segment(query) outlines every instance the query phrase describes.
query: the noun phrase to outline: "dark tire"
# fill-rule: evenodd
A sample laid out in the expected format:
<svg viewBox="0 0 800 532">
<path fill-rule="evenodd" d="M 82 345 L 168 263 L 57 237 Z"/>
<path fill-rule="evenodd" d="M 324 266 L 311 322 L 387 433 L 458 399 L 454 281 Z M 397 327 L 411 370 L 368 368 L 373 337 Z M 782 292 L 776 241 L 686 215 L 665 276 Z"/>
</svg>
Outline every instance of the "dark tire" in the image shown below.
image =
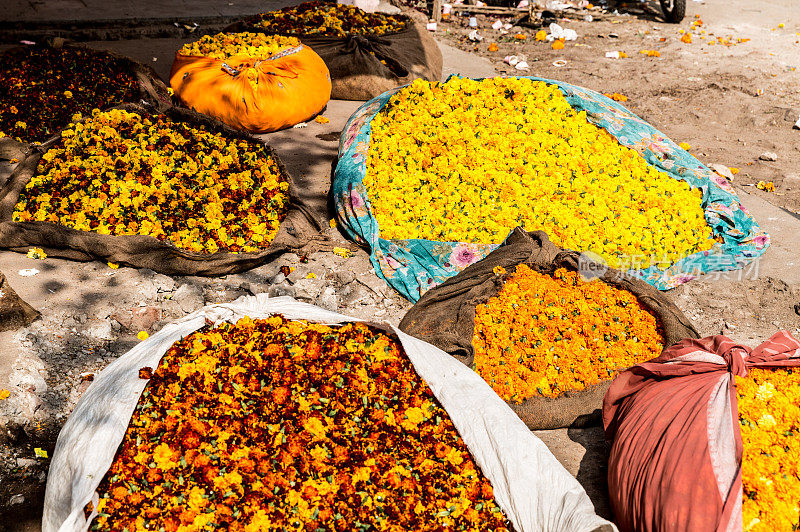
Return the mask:
<svg viewBox="0 0 800 532">
<path fill-rule="evenodd" d="M 672 23 L 678 23 L 682 21 L 686 13 L 686 0 L 660 0 L 660 2 L 666 21 Z"/>
</svg>

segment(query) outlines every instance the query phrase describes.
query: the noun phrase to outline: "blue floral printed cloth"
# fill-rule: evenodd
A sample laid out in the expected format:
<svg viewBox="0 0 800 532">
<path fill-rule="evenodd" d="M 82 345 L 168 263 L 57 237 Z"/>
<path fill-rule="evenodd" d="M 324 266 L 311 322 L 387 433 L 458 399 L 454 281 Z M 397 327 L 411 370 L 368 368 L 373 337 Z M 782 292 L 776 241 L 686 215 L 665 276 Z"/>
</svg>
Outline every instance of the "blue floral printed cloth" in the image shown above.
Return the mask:
<svg viewBox="0 0 800 532">
<path fill-rule="evenodd" d="M 690 255 L 672 264 L 656 263 L 646 269 L 637 269 L 634 259 L 627 270 L 660 290 L 667 290 L 689 281 L 704 273 L 727 271 L 741 268 L 764 253 L 769 245 L 770 237 L 741 204 L 737 195 L 728 181 L 714 172 L 647 123 L 616 102 L 599 93 L 563 82 L 534 77 L 525 78 L 557 85 L 572 107 L 586 112 L 590 122 L 605 129 L 622 144 L 636 150 L 652 165 L 702 191 L 702 203 L 707 221 L 718 241 L 711 249 Z M 401 86 L 364 103 L 349 119 L 340 140 L 338 161 L 333 181 L 333 191 L 337 218 L 349 236 L 358 242 L 369 246 L 372 263 L 377 274 L 412 302 L 417 301 L 426 291 L 463 270 L 495 249 L 496 245 L 433 241 L 421 239 L 389 240 L 381 238 L 379 225 L 371 212 L 370 201 L 363 183 L 371 132 L 371 120 Z"/>
</svg>

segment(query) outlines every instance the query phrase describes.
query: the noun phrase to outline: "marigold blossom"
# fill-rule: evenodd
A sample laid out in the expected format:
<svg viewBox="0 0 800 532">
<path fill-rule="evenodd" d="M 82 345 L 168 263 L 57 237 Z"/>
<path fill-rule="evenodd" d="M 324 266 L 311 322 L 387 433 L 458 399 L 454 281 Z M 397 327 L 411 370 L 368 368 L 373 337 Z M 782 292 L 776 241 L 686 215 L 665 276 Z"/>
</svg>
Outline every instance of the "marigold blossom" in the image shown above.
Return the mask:
<svg viewBox="0 0 800 532">
<path fill-rule="evenodd" d="M 536 272 L 522 263 L 509 276 L 502 267 L 495 267 L 494 274 L 503 277 L 504 283 L 498 295 L 476 308 L 473 341 L 475 370 L 505 401 L 520 402 L 535 396 L 555 397 L 567 391 L 578 391 L 613 377 L 621 371 L 633 365 L 657 357 L 663 349 L 663 340 L 657 319 L 643 307 L 632 293 L 612 287 L 600 280 L 585 281 L 575 272 L 560 268 L 552 276 Z"/>
<path fill-rule="evenodd" d="M 46 221 L 85 231 L 117 235 L 149 235 L 186 250 L 200 253 L 229 252 L 253 252 L 266 248 L 273 240 L 288 208 L 288 182 L 263 145 L 240 139 L 229 139 L 205 129 L 174 121 L 163 115 L 148 116 L 121 110 L 95 111 L 88 121 L 71 125 L 61 133 L 61 141 L 43 155 L 36 173 L 23 190 L 13 215 L 14 221 Z"/>
<path fill-rule="evenodd" d="M 744 450 L 742 465 L 743 501 L 742 506 L 744 530 L 755 532 L 777 532 L 797 530 L 800 519 L 800 368 L 773 369 L 749 369 L 747 376 L 735 378 L 740 426 Z"/>
<path fill-rule="evenodd" d="M 330 36 L 363 35 L 380 35 L 402 31 L 408 26 L 408 19 L 404 16 L 379 13 L 368 13 L 354 6 L 321 1 L 313 1 L 257 15 L 257 25 L 277 34 L 290 35 L 315 34 Z"/>
<path fill-rule="evenodd" d="M 494 244 L 501 243 L 512 229 L 520 225 L 529 231 L 543 229 L 558 246 L 597 253 L 613 267 L 632 257 L 640 258 L 644 269 L 652 263 L 672 263 L 692 253 L 710 248 L 714 243 L 702 206 L 702 192 L 648 164 L 638 152 L 619 143 L 610 133 L 588 122 L 584 111 L 575 112 L 557 86 L 529 79 L 495 78 L 478 81 L 453 77 L 446 83 L 417 80 L 391 97 L 383 109 L 373 118 L 364 182 L 382 238 Z"/>
<path fill-rule="evenodd" d="M 219 59 L 227 59 L 234 56 L 244 56 L 259 59 L 266 59 L 286 49 L 301 45 L 300 40 L 295 37 L 270 35 L 255 33 L 244 32 L 242 33 L 222 33 L 204 36 L 196 42 L 186 44 L 180 49 L 179 54 L 191 56 L 201 56 Z"/>
<path fill-rule="evenodd" d="M 139 92 L 137 77 L 131 70 L 124 59 L 118 59 L 100 51 L 72 47 L 52 48 L 26 46 L 6 52 L 3 56 L 2 74 L 0 78 L 0 136 L 10 136 L 25 142 L 43 142 L 69 123 L 75 113 L 89 114 L 94 109 L 125 102 L 137 101 Z"/>
</svg>

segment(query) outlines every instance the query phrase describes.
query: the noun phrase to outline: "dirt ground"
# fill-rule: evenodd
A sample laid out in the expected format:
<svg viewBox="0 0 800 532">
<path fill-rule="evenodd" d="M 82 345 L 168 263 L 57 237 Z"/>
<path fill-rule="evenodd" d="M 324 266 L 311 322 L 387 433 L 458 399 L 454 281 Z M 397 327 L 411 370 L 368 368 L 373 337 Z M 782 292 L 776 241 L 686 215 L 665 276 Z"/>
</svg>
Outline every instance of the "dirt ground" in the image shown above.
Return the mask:
<svg viewBox="0 0 800 532">
<path fill-rule="evenodd" d="M 446 42 L 491 59 L 499 71 L 507 75 L 532 75 L 565 81 L 606 93 L 619 93 L 629 98 L 625 105 L 677 142 L 690 143 L 690 152 L 707 164 L 716 163 L 741 169 L 734 183 L 796 213 L 800 211 L 800 129 L 792 127 L 800 118 L 800 5 L 794 0 L 708 0 L 701 2 L 689 0 L 687 17 L 679 24 L 664 23 L 657 1 L 612 5 L 608 10 L 592 9 L 568 10 L 557 23 L 578 33 L 577 41 L 567 41 L 563 50 L 554 50 L 550 43 L 535 41 L 536 28 L 514 28 L 504 35 L 490 27 L 498 17 L 478 15 L 478 34 L 484 38 L 479 42 L 470 41 L 466 17 L 454 17 L 440 24 L 436 34 Z M 531 69 L 522 72 L 503 62 L 505 56 L 523 56 Z M 774 182 L 775 192 L 763 192 L 752 186 L 762 180 Z M 629 56 L 622 59 L 605 58 L 605 53 L 620 51 Z M 767 151 L 778 156 L 773 162 L 759 159 Z M 691 43 L 681 42 L 681 30 L 691 34 Z M 661 57 L 643 55 L 642 50 L 656 50 Z M 523 41 L 513 38 L 518 33 L 527 37 Z M 496 42 L 499 51 L 487 51 Z"/>
</svg>

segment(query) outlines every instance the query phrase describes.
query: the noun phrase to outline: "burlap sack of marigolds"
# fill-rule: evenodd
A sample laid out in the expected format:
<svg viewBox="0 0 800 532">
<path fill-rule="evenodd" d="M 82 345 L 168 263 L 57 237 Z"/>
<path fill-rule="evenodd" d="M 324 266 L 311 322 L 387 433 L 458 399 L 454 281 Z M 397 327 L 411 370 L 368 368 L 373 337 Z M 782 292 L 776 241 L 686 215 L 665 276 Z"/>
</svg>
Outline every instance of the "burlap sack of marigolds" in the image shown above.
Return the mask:
<svg viewBox="0 0 800 532">
<path fill-rule="evenodd" d="M 119 265 L 146 268 L 169 275 L 223 275 L 253 268 L 284 252 L 300 248 L 319 237 L 318 226 L 294 197 L 291 178 L 273 150 L 248 134 L 238 132 L 210 118 L 185 109 L 166 108 L 158 115 L 132 103 L 105 111 L 94 111 L 89 118 L 73 123 L 41 146 L 34 147 L 0 190 L 0 248 L 23 252 L 39 247 L 46 255 L 83 261 L 100 260 Z"/>
<path fill-rule="evenodd" d="M 615 526 L 596 515 L 585 490 L 479 377 L 443 352 L 386 324 L 371 324 L 286 298 L 269 298 L 264 294 L 226 304 L 209 306 L 168 325 L 105 368 L 87 389 L 59 434 L 49 472 L 42 522 L 42 532 L 181 530 L 265 531 L 270 530 L 429 530 L 551 532 L 615 532 Z"/>
<path fill-rule="evenodd" d="M 112 52 L 95 50 L 71 44 L 60 46 L 22 46 L 9 49 L 0 56 L 0 137 L 10 137 L 26 143 L 46 141 L 75 119 L 89 115 L 93 109 L 103 109 L 122 103 L 145 103 L 154 107 L 168 105 L 170 100 L 167 88 L 152 68 Z"/>
<path fill-rule="evenodd" d="M 658 290 L 643 281 L 591 261 L 584 255 L 557 247 L 542 230 L 529 233 L 517 227 L 498 249 L 449 280 L 427 292 L 406 315 L 399 326 L 401 330 L 437 346 L 477 371 L 532 430 L 584 425 L 597 418 L 606 391 L 614 375 L 630 366 L 659 356 L 663 349 L 685 338 L 697 338 L 698 334 L 688 318 Z"/>
<path fill-rule="evenodd" d="M 325 1 L 311 1 L 295 6 L 256 15 L 228 27 L 225 31 L 240 32 L 258 32 L 297 37 L 305 45 L 309 46 L 324 60 L 330 71 L 332 86 L 331 98 L 345 100 L 368 100 L 386 91 L 420 78 L 435 81 L 440 79 L 442 72 L 442 55 L 435 41 L 424 28 L 407 15 L 391 15 L 379 13 L 368 13 L 354 6 Z"/>
</svg>

